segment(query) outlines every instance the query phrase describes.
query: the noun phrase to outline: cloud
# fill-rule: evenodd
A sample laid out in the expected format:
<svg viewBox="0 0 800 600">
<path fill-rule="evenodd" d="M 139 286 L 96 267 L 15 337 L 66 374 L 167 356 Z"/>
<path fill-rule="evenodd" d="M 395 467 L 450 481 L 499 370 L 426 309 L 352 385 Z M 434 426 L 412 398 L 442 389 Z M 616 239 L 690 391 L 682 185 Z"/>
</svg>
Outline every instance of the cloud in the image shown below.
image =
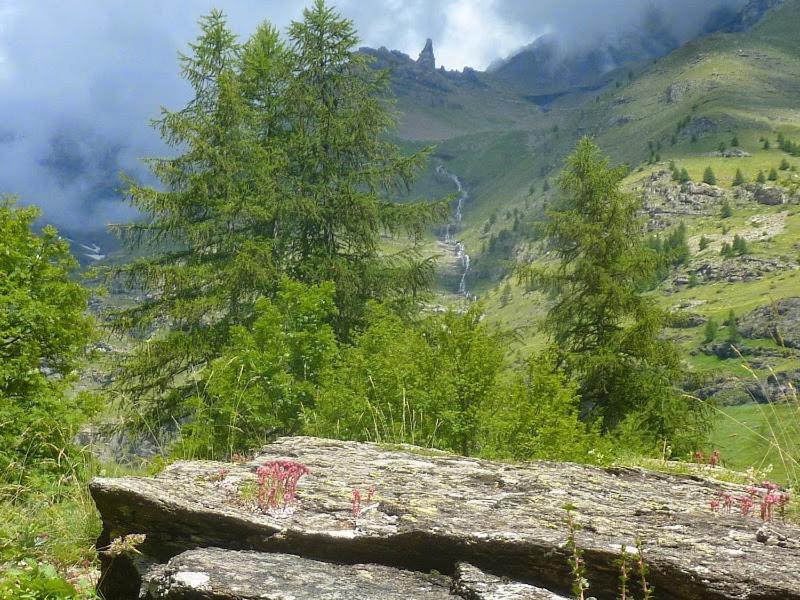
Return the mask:
<svg viewBox="0 0 800 600">
<path fill-rule="evenodd" d="M 147 178 L 140 157 L 164 154 L 165 148 L 148 123 L 159 114 L 160 107 L 179 108 L 187 100 L 188 88 L 180 78 L 176 54 L 197 36 L 197 19 L 217 5 L 227 13 L 232 29 L 245 38 L 265 18 L 281 28 L 302 17 L 302 9 L 312 0 L 285 0 L 281 2 L 258 0 L 75 0 L 51 3 L 45 0 L 0 0 L 0 192 L 19 194 L 23 202 L 43 205 L 47 219 L 71 228 L 101 229 L 108 221 L 130 218 L 132 213 L 116 191 L 119 171 Z M 579 44 L 636 24 L 650 3 L 642 0 L 396 0 L 338 0 L 338 10 L 354 20 L 364 45 L 396 48 L 416 57 L 428 37 L 433 39 L 438 62 L 452 69 L 469 65 L 480 69 L 549 30 L 559 35 L 566 43 Z M 695 0 L 653 0 L 679 35 L 687 38 L 707 14 L 720 3 Z"/>
</svg>

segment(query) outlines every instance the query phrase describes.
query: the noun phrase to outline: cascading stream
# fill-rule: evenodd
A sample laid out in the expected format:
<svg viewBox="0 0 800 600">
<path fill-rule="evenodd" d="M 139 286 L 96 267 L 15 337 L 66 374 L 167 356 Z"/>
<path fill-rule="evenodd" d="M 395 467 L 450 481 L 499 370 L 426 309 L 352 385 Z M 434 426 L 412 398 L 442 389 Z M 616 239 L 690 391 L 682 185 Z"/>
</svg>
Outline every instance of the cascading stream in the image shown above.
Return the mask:
<svg viewBox="0 0 800 600">
<path fill-rule="evenodd" d="M 456 187 L 458 194 L 457 202 L 452 222 L 448 222 L 445 231 L 443 243 L 451 248 L 456 257 L 457 264 L 459 265 L 461 273 L 458 290 L 458 294 L 463 296 L 471 300 L 475 298 L 468 290 L 466 286 L 466 281 L 470 268 L 470 258 L 463 243 L 459 240 L 453 238 L 452 225 L 456 224 L 456 233 L 460 230 L 460 226 L 463 216 L 464 203 L 468 198 L 468 194 L 458 176 L 448 171 L 443 165 L 439 165 L 436 169 L 437 174 L 447 177 L 453 182 Z"/>
</svg>

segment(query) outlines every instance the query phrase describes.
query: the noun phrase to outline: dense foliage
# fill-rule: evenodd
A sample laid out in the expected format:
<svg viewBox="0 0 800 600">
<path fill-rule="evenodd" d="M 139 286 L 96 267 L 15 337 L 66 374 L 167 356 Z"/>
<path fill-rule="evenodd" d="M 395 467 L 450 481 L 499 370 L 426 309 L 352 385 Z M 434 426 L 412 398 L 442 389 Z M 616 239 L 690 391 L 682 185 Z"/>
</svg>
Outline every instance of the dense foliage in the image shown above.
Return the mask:
<svg viewBox="0 0 800 600">
<path fill-rule="evenodd" d="M 84 315 L 88 292 L 69 277 L 77 264 L 70 254 L 67 242 L 58 236 L 55 228 L 45 227 L 39 235 L 32 229 L 39 212 L 36 208 L 17 207 L 10 198 L 0 199 L 0 300 L 0 481 L 12 495 L 36 482 L 37 478 L 63 475 L 71 471 L 71 438 L 78 410 L 75 401 L 65 398 L 66 384 L 78 359 L 83 356 L 90 331 L 90 320 Z"/>
<path fill-rule="evenodd" d="M 548 213 L 544 231 L 555 261 L 549 268 L 523 268 L 523 274 L 549 292 L 552 302 L 545 325 L 568 376 L 578 384 L 578 390 L 590 418 L 597 419 L 605 432 L 613 431 L 625 423 L 624 430 L 636 433 L 648 446 L 667 441 L 674 449 L 687 450 L 704 431 L 706 419 L 701 406 L 684 399 L 676 388 L 682 377 L 680 359 L 674 344 L 660 337 L 666 317 L 655 305 L 654 300 L 640 291 L 640 282 L 651 278 L 658 265 L 656 253 L 646 247 L 640 215 L 641 200 L 620 190 L 620 184 L 628 170 L 624 167 L 611 168 L 593 141 L 585 137 L 567 163 L 561 177 L 561 198 Z"/>
<path fill-rule="evenodd" d="M 131 408 L 129 414 L 154 422 L 179 421 L 196 410 L 198 389 L 215 393 L 202 382 L 218 367 L 231 342 L 265 316 L 265 299 L 276 299 L 285 277 L 314 286 L 330 280 L 335 309 L 325 316 L 339 340 L 347 340 L 364 322 L 364 310 L 370 299 L 409 305 L 425 290 L 432 274 L 432 261 L 419 258 L 415 245 L 427 225 L 445 215 L 446 203 L 394 203 L 389 200 L 392 191 L 408 185 L 426 153 L 405 156 L 383 135 L 394 122 L 385 99 L 387 75 L 368 66 L 368 58 L 353 51 L 357 42 L 353 26 L 319 1 L 288 29 L 286 41 L 268 24 L 262 25 L 245 44 L 238 43 L 218 11 L 201 20 L 202 32 L 190 55 L 181 56 L 182 72 L 195 95 L 180 111 L 165 111 L 156 124 L 164 140 L 178 151 L 175 157 L 148 161 L 164 188 L 145 187 L 129 181 L 128 196 L 145 217 L 140 222 L 116 227 L 125 242 L 149 249 L 144 258 L 115 268 L 108 276 L 148 292 L 146 302 L 113 315 L 116 329 L 151 337 L 154 328 L 167 324 L 124 364 L 117 388 Z M 409 245 L 391 254 L 379 250 L 380 235 L 389 232 L 409 235 Z"/>
</svg>

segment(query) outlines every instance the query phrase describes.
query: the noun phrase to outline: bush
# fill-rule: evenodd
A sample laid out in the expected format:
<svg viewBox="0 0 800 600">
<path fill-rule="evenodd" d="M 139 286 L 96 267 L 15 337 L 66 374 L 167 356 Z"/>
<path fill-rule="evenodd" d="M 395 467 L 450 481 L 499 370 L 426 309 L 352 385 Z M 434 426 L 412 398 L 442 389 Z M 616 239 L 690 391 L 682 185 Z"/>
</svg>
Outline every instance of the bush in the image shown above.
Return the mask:
<svg viewBox="0 0 800 600">
<path fill-rule="evenodd" d="M 749 252 L 749 248 L 747 242 L 745 238 L 737 234 L 734 236 L 734 240 L 732 246 L 732 250 L 734 254 L 741 255 L 747 254 Z"/>
<path fill-rule="evenodd" d="M 710 240 L 704 235 L 702 235 L 699 241 L 699 250 L 702 251 L 706 249 L 710 244 Z"/>
<path fill-rule="evenodd" d="M 789 170 L 791 166 L 789 162 L 786 158 L 783 158 L 780 164 L 780 170 Z"/>
<path fill-rule="evenodd" d="M 382 306 L 373 306 L 369 325 L 349 346 L 342 349 L 341 355 L 328 371 L 320 388 L 316 405 L 304 411 L 305 431 L 310 434 L 345 439 L 414 444 L 451 450 L 468 456 L 479 451 L 479 436 L 487 411 L 499 393 L 498 380 L 503 364 L 504 339 L 481 322 L 481 309 L 476 305 L 464 314 L 450 312 L 410 322 Z"/>
<path fill-rule="evenodd" d="M 764 171 L 759 170 L 756 180 L 757 183 L 762 184 L 766 183 L 766 177 L 763 172 Z"/>
<path fill-rule="evenodd" d="M 580 421 L 581 404 L 576 385 L 568 381 L 564 373 L 555 367 L 555 353 L 546 353 L 536 359 L 530 360 L 523 371 L 517 374 L 507 390 L 497 398 L 496 405 L 489 411 L 484 430 L 484 456 L 491 458 L 522 460 L 553 460 L 587 462 L 595 462 L 602 456 L 611 454 L 610 440 L 601 438 L 598 429 Z"/>
<path fill-rule="evenodd" d="M 720 214 L 721 218 L 725 219 L 730 218 L 733 214 L 733 210 L 729 202 L 726 200 L 722 205 Z"/>
<path fill-rule="evenodd" d="M 52 227 L 44 227 L 39 235 L 31 229 L 40 212 L 34 208 L 17 208 L 11 199 L 0 200 L 0 301 L 0 451 L 0 484 L 10 484 L 9 493 L 23 491 L 48 476 L 73 476 L 78 452 L 71 441 L 84 414 L 84 395 L 69 401 L 65 394 L 71 373 L 84 352 L 91 331 L 90 320 L 85 314 L 88 292 L 70 278 L 78 263 L 70 255 L 68 245 Z"/>
<path fill-rule="evenodd" d="M 746 181 L 742 172 L 741 169 L 737 169 L 733 182 L 733 186 L 738 186 L 743 185 Z"/>
<path fill-rule="evenodd" d="M 769 172 L 767 179 L 770 181 L 777 181 L 779 177 L 778 174 L 777 170 L 773 167 L 772 167 Z"/>
<path fill-rule="evenodd" d="M 709 185 L 716 185 L 717 181 L 715 174 L 712 168 L 709 165 L 704 172 L 703 178 L 703 182 Z"/>
<path fill-rule="evenodd" d="M 313 409 L 318 387 L 324 374 L 329 371 L 338 352 L 335 336 L 329 321 L 335 311 L 332 284 L 308 285 L 284 279 L 274 301 L 263 297 L 255 306 L 255 320 L 251 328 L 239 327 L 234 329 L 231 341 L 220 357 L 211 364 L 198 387 L 198 392 L 188 400 L 185 412 L 178 417 L 186 421 L 181 430 L 181 440 L 171 451 L 180 458 L 225 458 L 263 445 L 278 435 L 297 434 L 301 428 L 301 415 L 304 409 Z"/>
</svg>

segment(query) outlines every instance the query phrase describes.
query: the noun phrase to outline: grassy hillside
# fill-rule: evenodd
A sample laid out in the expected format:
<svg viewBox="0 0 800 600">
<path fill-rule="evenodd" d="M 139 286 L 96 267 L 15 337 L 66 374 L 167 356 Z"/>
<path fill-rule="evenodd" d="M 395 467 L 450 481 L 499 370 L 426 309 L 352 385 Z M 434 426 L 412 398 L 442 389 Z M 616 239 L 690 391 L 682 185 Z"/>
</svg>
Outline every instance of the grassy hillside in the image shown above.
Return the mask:
<svg viewBox="0 0 800 600">
<path fill-rule="evenodd" d="M 606 88 L 565 94 L 544 108 L 523 102 L 510 112 L 508 86 L 481 73 L 482 89 L 459 88 L 461 109 L 431 101 L 416 104 L 414 95 L 401 96 L 398 107 L 404 112 L 402 136 L 436 144 L 434 159 L 418 188 L 420 195 L 452 190 L 452 184 L 433 173 L 439 163 L 460 176 L 469 193 L 459 236 L 473 259 L 469 289 L 482 297 L 489 321 L 517 333 L 508 358 L 517 362 L 546 343 L 538 327 L 547 310 L 547 298 L 528 290 L 510 275 L 515 260 L 536 258 L 540 250 L 535 233 L 543 205 L 556 194 L 555 179 L 563 161 L 582 135 L 593 135 L 615 163 L 628 163 L 632 170 L 624 185 L 639 194 L 658 172 L 669 171 L 672 163 L 698 183 L 710 166 L 725 197 L 704 211 L 667 222 L 685 222 L 692 254 L 689 263 L 672 271 L 652 293 L 664 308 L 686 310 L 701 318 L 724 322 L 731 310 L 740 316 L 783 297 L 800 295 L 798 244 L 800 237 L 800 208 L 796 202 L 778 206 L 761 205 L 732 186 L 738 170 L 750 184 L 775 168 L 779 180 L 767 183 L 792 195 L 800 182 L 800 158 L 789 155 L 778 147 L 778 135 L 800 141 L 800 50 L 795 41 L 800 26 L 800 0 L 788 0 L 746 33 L 711 35 L 692 42 L 665 57 L 634 69 L 608 73 Z M 787 478 L 789 468 L 774 444 L 765 441 L 764 431 L 783 421 L 794 408 L 750 405 L 724 408 L 713 441 L 734 468 L 774 466 L 776 477 Z M 800 368 L 798 352 L 777 347 L 773 340 L 745 340 L 754 354 L 738 361 L 703 352 L 705 333 L 702 325 L 667 332 L 684 351 L 688 365 L 701 379 L 765 379 L 773 372 L 791 372 Z M 747 256 L 724 259 L 719 249 L 738 235 L 748 239 Z M 700 278 L 686 286 L 685 279 L 705 266 L 734 272 L 733 276 Z M 752 262 L 778 264 L 752 277 L 737 277 L 734 273 Z M 742 156 L 725 158 L 720 149 L 739 151 Z M 720 208 L 727 200 L 733 213 L 724 218 Z M 442 281 L 445 290 L 455 285 L 452 277 Z M 728 329 L 722 326 L 718 340 L 724 340 Z M 698 248 L 702 237 L 709 242 L 705 249 Z"/>
</svg>

